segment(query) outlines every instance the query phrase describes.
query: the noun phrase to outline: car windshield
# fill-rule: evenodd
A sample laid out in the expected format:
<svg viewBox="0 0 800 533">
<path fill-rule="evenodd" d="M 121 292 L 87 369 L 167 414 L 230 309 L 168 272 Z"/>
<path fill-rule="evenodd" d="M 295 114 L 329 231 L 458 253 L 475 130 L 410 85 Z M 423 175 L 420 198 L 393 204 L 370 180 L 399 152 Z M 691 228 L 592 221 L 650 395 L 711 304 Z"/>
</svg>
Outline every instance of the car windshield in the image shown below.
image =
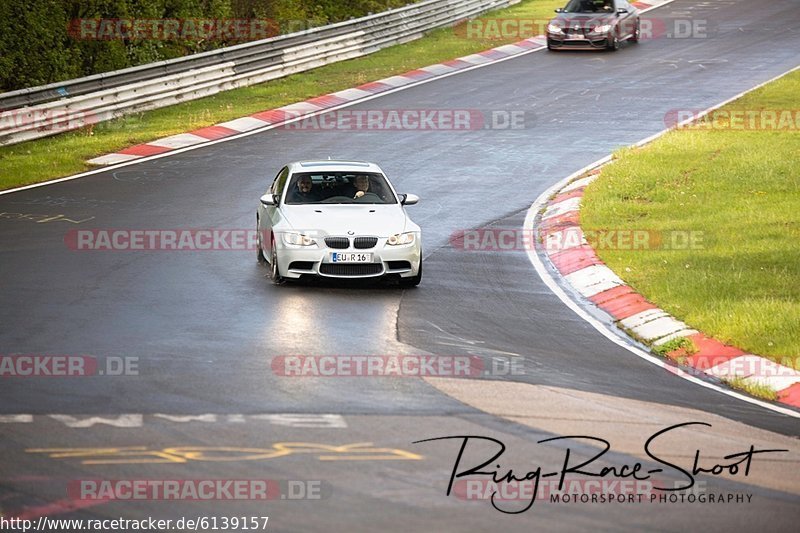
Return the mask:
<svg viewBox="0 0 800 533">
<path fill-rule="evenodd" d="M 609 13 L 614 11 L 613 0 L 570 0 L 563 11 L 567 13 Z"/>
<path fill-rule="evenodd" d="M 397 200 L 386 179 L 383 175 L 378 173 L 332 172 L 309 172 L 294 174 L 288 186 L 285 203 L 291 205 L 314 204 L 396 204 Z"/>
</svg>

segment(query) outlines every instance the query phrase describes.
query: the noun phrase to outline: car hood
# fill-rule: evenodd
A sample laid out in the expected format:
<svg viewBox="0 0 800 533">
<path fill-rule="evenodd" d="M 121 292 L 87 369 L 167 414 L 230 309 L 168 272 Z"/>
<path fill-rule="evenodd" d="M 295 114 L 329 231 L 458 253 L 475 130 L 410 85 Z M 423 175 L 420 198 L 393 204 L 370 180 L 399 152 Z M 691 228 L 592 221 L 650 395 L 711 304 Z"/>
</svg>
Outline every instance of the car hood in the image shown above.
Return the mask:
<svg viewBox="0 0 800 533">
<path fill-rule="evenodd" d="M 348 235 L 350 231 L 355 235 L 366 235 L 382 237 L 387 237 L 394 234 L 416 229 L 410 222 L 403 209 L 399 204 L 385 205 L 359 204 L 317 204 L 313 205 L 284 205 L 284 215 L 290 228 L 282 228 L 301 231 L 316 232 L 323 235 Z"/>
<path fill-rule="evenodd" d="M 582 28 L 588 26 L 594 26 L 606 23 L 613 23 L 616 18 L 613 14 L 605 13 L 563 13 L 551 20 L 552 24 L 563 27 L 567 25 L 571 27 L 576 24 L 580 24 Z"/>
</svg>

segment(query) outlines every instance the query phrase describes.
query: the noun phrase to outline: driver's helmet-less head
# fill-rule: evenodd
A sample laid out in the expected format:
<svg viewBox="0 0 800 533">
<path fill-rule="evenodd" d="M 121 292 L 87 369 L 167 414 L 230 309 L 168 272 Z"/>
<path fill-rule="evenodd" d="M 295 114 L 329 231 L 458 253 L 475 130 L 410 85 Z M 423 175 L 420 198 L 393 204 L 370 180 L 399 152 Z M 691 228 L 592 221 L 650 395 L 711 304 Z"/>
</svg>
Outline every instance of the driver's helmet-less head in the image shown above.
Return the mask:
<svg viewBox="0 0 800 533">
<path fill-rule="evenodd" d="M 301 193 L 306 193 L 310 192 L 313 186 L 312 179 L 308 176 L 301 176 L 297 183 L 297 187 Z"/>
<path fill-rule="evenodd" d="M 353 179 L 353 184 L 356 188 L 356 189 L 361 191 L 365 191 L 369 190 L 370 186 L 370 180 L 368 176 L 364 175 L 356 175 Z"/>
</svg>

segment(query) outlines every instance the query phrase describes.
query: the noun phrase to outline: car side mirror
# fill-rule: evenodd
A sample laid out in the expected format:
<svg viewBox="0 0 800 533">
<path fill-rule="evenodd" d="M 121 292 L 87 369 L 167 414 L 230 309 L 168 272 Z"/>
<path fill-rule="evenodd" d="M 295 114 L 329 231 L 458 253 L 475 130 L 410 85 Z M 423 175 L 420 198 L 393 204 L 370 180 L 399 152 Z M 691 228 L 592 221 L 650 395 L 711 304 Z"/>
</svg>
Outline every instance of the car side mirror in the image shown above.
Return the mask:
<svg viewBox="0 0 800 533">
<path fill-rule="evenodd" d="M 557 8 L 554 10 L 556 13 L 560 13 L 564 12 L 564 9 L 563 8 Z"/>
<path fill-rule="evenodd" d="M 619 15 L 628 13 L 628 10 L 625 8 L 618 8 L 616 13 Z"/>
<path fill-rule="evenodd" d="M 402 195 L 401 196 L 401 204 L 406 205 L 413 205 L 418 203 L 420 198 L 416 195 L 412 194 L 404 194 Z"/>
<path fill-rule="evenodd" d="M 260 197 L 260 201 L 262 205 L 267 206 L 275 205 L 275 199 L 273 195 L 269 193 L 267 193 Z"/>
</svg>

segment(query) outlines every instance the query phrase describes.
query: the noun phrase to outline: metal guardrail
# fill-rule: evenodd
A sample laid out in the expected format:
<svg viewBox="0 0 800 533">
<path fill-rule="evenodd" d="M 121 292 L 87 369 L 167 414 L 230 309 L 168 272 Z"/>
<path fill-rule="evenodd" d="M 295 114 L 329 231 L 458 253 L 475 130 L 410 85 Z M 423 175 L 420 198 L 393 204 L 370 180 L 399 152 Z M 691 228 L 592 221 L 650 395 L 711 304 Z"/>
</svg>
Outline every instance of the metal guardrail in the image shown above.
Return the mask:
<svg viewBox="0 0 800 533">
<path fill-rule="evenodd" d="M 55 134 L 126 115 L 211 95 L 222 91 L 263 82 L 332 63 L 365 55 L 389 46 L 414 40 L 430 30 L 454 24 L 490 10 L 515 4 L 521 0 L 426 0 L 408 6 L 344 22 L 193 55 L 57 83 L 0 94 L 0 145 L 6 145 Z"/>
</svg>

